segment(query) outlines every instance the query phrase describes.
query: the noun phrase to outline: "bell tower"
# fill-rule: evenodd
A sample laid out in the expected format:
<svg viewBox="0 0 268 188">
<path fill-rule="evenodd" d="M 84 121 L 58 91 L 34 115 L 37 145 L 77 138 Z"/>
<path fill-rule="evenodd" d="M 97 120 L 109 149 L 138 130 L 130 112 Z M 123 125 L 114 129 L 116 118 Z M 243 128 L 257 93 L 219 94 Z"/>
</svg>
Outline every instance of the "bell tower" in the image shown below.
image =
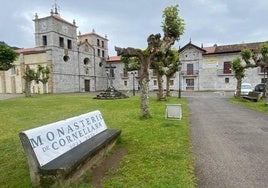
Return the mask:
<svg viewBox="0 0 268 188">
<path fill-rule="evenodd" d="M 36 49 L 40 50 L 44 50 L 46 53 L 47 60 L 51 65 L 51 77 L 53 80 L 53 92 L 57 93 L 62 92 L 73 92 L 79 90 L 79 65 L 77 45 L 77 27 L 75 21 L 70 22 L 62 18 L 59 13 L 59 8 L 56 2 L 51 10 L 49 16 L 45 17 L 39 18 L 37 14 L 35 15 L 35 19 L 33 20 L 35 24 L 35 45 Z"/>
<path fill-rule="evenodd" d="M 52 47 L 58 47 L 69 50 L 73 49 L 77 47 L 77 27 L 74 19 L 72 23 L 65 20 L 65 19 L 61 18 L 59 13 L 57 4 L 55 4 L 55 8 L 51 9 L 50 16 L 45 17 L 41 18 L 38 17 L 37 12 L 33 21 L 34 21 L 35 25 L 35 46 L 38 47 L 42 47 L 46 49 Z"/>
</svg>

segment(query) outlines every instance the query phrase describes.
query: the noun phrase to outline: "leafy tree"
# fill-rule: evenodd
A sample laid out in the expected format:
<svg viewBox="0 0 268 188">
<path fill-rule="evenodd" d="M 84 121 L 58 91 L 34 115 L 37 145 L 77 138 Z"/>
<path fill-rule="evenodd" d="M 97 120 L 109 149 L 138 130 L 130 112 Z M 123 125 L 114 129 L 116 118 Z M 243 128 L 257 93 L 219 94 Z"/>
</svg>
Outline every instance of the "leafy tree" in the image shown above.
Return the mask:
<svg viewBox="0 0 268 188">
<path fill-rule="evenodd" d="M 169 90 L 170 81 L 171 77 L 178 71 L 179 62 L 179 58 L 177 50 L 173 50 L 169 49 L 165 54 L 161 53 L 157 54 L 153 62 L 152 63 L 151 68 L 154 69 L 155 73 L 156 73 L 158 82 L 158 100 L 161 100 L 167 98 L 165 97 L 170 95 L 169 94 L 170 88 Z M 163 82 L 163 76 L 165 75 L 167 80 L 166 85 L 166 95 L 164 95 Z"/>
<path fill-rule="evenodd" d="M 240 97 L 241 95 L 241 90 L 242 80 L 245 76 L 245 68 L 242 64 L 242 62 L 241 58 L 237 57 L 239 58 L 234 59 L 231 65 L 231 67 L 234 72 L 235 77 L 237 80 L 236 97 Z"/>
<path fill-rule="evenodd" d="M 122 57 L 121 56 L 121 60 L 124 64 L 126 70 L 129 71 L 139 70 L 140 68 L 140 63 L 138 58 Z"/>
<path fill-rule="evenodd" d="M 33 69 L 30 69 L 29 65 L 26 65 L 25 75 L 23 77 L 25 80 L 25 96 L 27 97 L 31 97 L 31 82 L 34 80 L 38 80 L 38 76 L 37 72 Z"/>
<path fill-rule="evenodd" d="M 240 54 L 242 56 L 237 58 L 232 62 L 232 70 L 234 71 L 236 79 L 237 79 L 237 93 L 236 97 L 240 97 L 241 95 L 241 88 L 242 80 L 245 76 L 245 70 L 249 68 L 253 68 L 261 66 L 265 67 L 266 71 L 267 70 L 268 64 L 268 43 L 265 43 L 260 46 L 260 50 L 258 51 L 253 51 L 247 48 L 243 49 Z M 245 64 L 242 64 L 242 60 L 244 60 Z M 268 82 L 265 84 L 268 85 Z M 268 72 L 267 75 L 268 77 Z M 259 55 L 260 53 L 260 57 Z"/>
<path fill-rule="evenodd" d="M 263 66 L 266 71 L 265 71 L 267 75 L 266 76 L 267 80 L 266 78 L 266 92 L 265 90 L 266 96 L 265 94 L 266 100 L 266 104 L 268 104 L 268 99 L 267 95 L 268 91 L 268 43 L 265 43 L 261 46 L 260 51 L 261 56 L 259 60 L 260 62 L 260 66 Z"/>
<path fill-rule="evenodd" d="M 165 64 L 164 64 L 166 57 L 162 52 L 156 54 L 154 59 L 151 64 L 151 66 L 150 68 L 154 70 L 154 74 L 155 73 L 157 77 L 158 87 L 157 100 L 160 100 L 158 101 L 165 99 L 163 85 L 163 77 L 165 74 Z"/>
<path fill-rule="evenodd" d="M 0 71 L 6 71 L 10 69 L 13 65 L 12 63 L 15 61 L 19 54 L 16 52 L 14 50 L 4 43 L 0 43 Z"/>
<path fill-rule="evenodd" d="M 239 57 L 235 59 L 232 63 L 231 67 L 235 74 L 235 76 L 237 80 L 237 90 L 236 97 L 241 97 L 241 89 L 242 79 L 246 76 L 245 74 L 245 70 L 249 68 L 254 68 L 259 66 L 259 61 L 257 58 L 257 53 L 252 53 L 252 51 L 250 49 L 246 48 L 242 50 L 240 54 L 241 56 L 241 58 Z M 246 64 L 242 64 L 242 61 L 243 59 L 245 63 Z M 242 60 L 241 59 L 242 57 Z"/>
<path fill-rule="evenodd" d="M 165 70 L 166 80 L 166 96 L 169 96 L 170 90 L 170 80 L 173 75 L 179 70 L 179 63 L 180 65 L 179 59 L 179 55 L 177 51 L 178 50 L 169 50 L 167 53 L 164 64 L 166 68 Z"/>
<path fill-rule="evenodd" d="M 47 89 L 46 85 L 49 79 L 49 76 L 50 70 L 48 66 L 42 67 L 44 66 L 38 65 L 37 74 L 37 80 L 35 81 L 39 82 L 40 81 L 43 85 L 43 92 L 46 93 L 47 93 Z"/>
<path fill-rule="evenodd" d="M 175 42 L 180 39 L 180 37 L 184 32 L 184 20 L 178 16 L 178 5 L 174 5 L 176 6 L 171 6 L 166 8 L 163 12 L 163 16 L 164 20 L 162 24 L 164 35 L 162 39 L 160 34 L 151 34 L 147 39 L 147 47 L 145 50 L 137 49 L 129 47 L 127 48 L 123 48 L 115 47 L 117 54 L 126 57 L 135 57 L 139 59 L 140 65 L 140 78 L 139 82 L 141 87 L 141 116 L 147 119 L 150 115 L 149 110 L 149 69 L 157 54 L 161 53 L 165 54 Z"/>
</svg>

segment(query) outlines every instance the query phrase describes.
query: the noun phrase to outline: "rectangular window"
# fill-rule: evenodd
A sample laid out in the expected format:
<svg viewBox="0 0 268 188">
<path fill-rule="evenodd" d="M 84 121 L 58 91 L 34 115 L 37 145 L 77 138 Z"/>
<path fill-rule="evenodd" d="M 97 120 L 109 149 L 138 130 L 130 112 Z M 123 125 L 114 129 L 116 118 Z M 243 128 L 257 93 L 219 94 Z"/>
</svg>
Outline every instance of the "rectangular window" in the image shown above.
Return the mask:
<svg viewBox="0 0 268 188">
<path fill-rule="evenodd" d="M 267 78 L 261 78 L 261 83 L 266 83 L 267 82 Z"/>
<path fill-rule="evenodd" d="M 128 84 L 128 82 L 126 81 L 124 81 L 124 86 L 127 86 Z"/>
<path fill-rule="evenodd" d="M 186 79 L 186 90 L 194 90 L 194 79 Z"/>
<path fill-rule="evenodd" d="M 63 48 L 64 48 L 64 38 L 63 37 L 59 37 L 59 46 Z"/>
<path fill-rule="evenodd" d="M 194 71 L 194 67 L 193 64 L 187 64 L 187 75 L 193 75 Z"/>
<path fill-rule="evenodd" d="M 225 83 L 229 83 L 229 78 L 225 78 Z"/>
<path fill-rule="evenodd" d="M 72 41 L 68 39 L 67 41 L 68 49 L 72 49 Z"/>
<path fill-rule="evenodd" d="M 100 57 L 100 49 L 98 49 L 97 52 L 98 54 L 96 55 Z"/>
<path fill-rule="evenodd" d="M 43 46 L 47 46 L 47 36 L 43 35 L 45 36 L 42 36 L 42 42 Z"/>
<path fill-rule="evenodd" d="M 267 68 L 265 66 L 261 66 L 260 73 L 267 73 Z"/>
<path fill-rule="evenodd" d="M 110 77 L 113 78 L 115 77 L 114 69 L 110 69 Z"/>
<path fill-rule="evenodd" d="M 154 86 L 157 86 L 157 80 L 153 80 Z"/>
<path fill-rule="evenodd" d="M 224 74 L 231 74 L 231 62 L 227 61 L 229 62 L 224 62 L 223 71 Z"/>
<path fill-rule="evenodd" d="M 169 82 L 170 86 L 174 86 L 174 80 L 170 80 L 170 84 Z"/>
<path fill-rule="evenodd" d="M 105 57 L 105 53 L 103 49 L 102 52 L 102 57 Z"/>
<path fill-rule="evenodd" d="M 104 41 L 102 41 L 102 48 L 104 48 Z"/>
<path fill-rule="evenodd" d="M 97 46 L 100 46 L 100 41 L 101 40 L 97 39 Z"/>
<path fill-rule="evenodd" d="M 124 77 L 126 77 L 127 79 L 128 75 L 128 72 L 125 68 L 123 73 Z"/>
</svg>

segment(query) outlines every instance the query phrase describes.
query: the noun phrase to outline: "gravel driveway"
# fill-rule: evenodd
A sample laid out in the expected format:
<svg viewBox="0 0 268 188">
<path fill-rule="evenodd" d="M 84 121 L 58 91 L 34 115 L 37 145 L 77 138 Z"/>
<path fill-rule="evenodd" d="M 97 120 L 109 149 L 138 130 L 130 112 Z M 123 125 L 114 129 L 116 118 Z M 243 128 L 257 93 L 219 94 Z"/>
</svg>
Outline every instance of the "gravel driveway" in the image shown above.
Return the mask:
<svg viewBox="0 0 268 188">
<path fill-rule="evenodd" d="M 211 188 L 260 188 L 268 188 L 268 115 L 263 114 L 231 103 L 226 100 L 227 96 L 222 93 L 199 93 L 185 95 L 189 104 L 190 112 L 191 133 L 193 148 L 193 154 L 195 158 L 195 172 L 198 179 L 198 187 Z"/>
</svg>

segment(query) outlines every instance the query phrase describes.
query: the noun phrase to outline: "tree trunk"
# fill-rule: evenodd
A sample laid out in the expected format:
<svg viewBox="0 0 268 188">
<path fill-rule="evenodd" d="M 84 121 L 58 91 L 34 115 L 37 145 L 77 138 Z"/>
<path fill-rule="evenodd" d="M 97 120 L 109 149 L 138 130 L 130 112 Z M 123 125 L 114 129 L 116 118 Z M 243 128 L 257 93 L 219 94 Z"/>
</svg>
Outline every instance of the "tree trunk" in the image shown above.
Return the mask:
<svg viewBox="0 0 268 188">
<path fill-rule="evenodd" d="M 25 81 L 25 96 L 27 97 L 31 97 L 31 80 L 30 82 L 27 78 Z"/>
<path fill-rule="evenodd" d="M 141 81 L 141 93 L 140 97 L 141 101 L 141 116 L 145 118 L 148 118 L 150 116 L 149 109 L 149 79 L 145 78 L 144 77 Z"/>
<path fill-rule="evenodd" d="M 48 83 L 43 83 L 43 94 L 46 94 L 47 92 L 47 86 L 46 88 L 47 84 Z"/>
<path fill-rule="evenodd" d="M 158 87 L 158 91 L 157 100 L 159 101 L 164 99 L 163 84 L 163 80 L 161 75 L 157 72 Z"/>
<path fill-rule="evenodd" d="M 151 61 L 151 57 L 152 58 L 154 54 L 150 54 L 149 56 L 143 54 L 141 50 L 136 49 L 132 48 L 123 48 L 115 47 L 115 51 L 117 51 L 117 55 L 119 55 L 131 57 L 138 57 L 140 60 L 141 67 L 140 68 L 140 78 L 139 83 L 141 87 L 141 93 L 140 97 L 141 101 L 141 110 L 140 108 L 141 115 L 142 117 L 147 118 L 150 116 L 149 111 L 149 69 Z"/>
<path fill-rule="evenodd" d="M 150 59 L 148 58 L 144 58 L 144 56 L 141 60 L 141 66 L 142 64 L 140 71 L 141 75 L 140 76 L 141 94 L 140 96 L 141 102 L 141 116 L 145 118 L 147 118 L 150 116 L 149 109 L 149 75 Z"/>
<path fill-rule="evenodd" d="M 237 83 L 236 96 L 234 97 L 241 97 L 241 90 L 242 80 L 242 76 L 240 75 L 238 76 L 237 77 Z"/>
</svg>

